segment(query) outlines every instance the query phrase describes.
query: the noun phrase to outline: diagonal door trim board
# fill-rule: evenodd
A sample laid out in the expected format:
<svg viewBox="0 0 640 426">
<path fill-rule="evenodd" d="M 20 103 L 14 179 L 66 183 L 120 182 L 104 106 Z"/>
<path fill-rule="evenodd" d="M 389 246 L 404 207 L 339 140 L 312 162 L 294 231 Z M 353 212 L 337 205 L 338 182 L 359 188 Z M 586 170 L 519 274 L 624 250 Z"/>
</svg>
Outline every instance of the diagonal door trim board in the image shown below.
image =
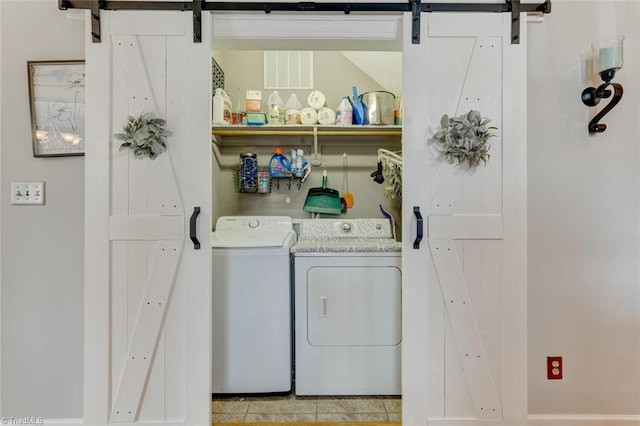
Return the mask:
<svg viewBox="0 0 640 426">
<path fill-rule="evenodd" d="M 481 419 L 500 419 L 502 415 L 502 410 L 486 354 L 480 331 L 477 323 L 471 300 L 453 239 L 429 239 L 429 245 L 448 316 L 450 320 L 465 376 L 469 387 L 477 416 Z"/>
<path fill-rule="evenodd" d="M 159 241 L 155 253 L 146 284 L 145 292 L 130 341 L 127 356 L 117 388 L 112 409 L 110 421 L 119 423 L 135 421 L 142 402 L 145 386 L 153 364 L 158 340 L 163 327 L 162 323 L 166 314 L 167 307 L 184 242 L 177 241 Z"/>
</svg>

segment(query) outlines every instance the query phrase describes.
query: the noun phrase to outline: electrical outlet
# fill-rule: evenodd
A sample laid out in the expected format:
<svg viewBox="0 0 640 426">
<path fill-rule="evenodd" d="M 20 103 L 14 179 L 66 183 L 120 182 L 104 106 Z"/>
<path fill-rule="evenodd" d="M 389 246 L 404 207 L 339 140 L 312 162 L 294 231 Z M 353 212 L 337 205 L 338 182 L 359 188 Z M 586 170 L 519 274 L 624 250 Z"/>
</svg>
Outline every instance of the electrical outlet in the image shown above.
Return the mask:
<svg viewBox="0 0 640 426">
<path fill-rule="evenodd" d="M 547 379 L 552 380 L 558 380 L 563 378 L 563 371 L 562 356 L 547 356 Z"/>
<path fill-rule="evenodd" d="M 45 186 L 44 182 L 11 182 L 11 204 L 16 205 L 41 205 L 45 204 Z"/>
</svg>

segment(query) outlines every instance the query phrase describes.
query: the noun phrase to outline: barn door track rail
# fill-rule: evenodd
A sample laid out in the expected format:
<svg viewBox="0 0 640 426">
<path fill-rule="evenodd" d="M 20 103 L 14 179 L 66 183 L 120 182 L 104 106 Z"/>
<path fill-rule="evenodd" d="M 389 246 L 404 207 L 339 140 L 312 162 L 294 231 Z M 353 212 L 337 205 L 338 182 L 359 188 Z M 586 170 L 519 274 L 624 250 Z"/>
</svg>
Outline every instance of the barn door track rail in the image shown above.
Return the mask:
<svg viewBox="0 0 640 426">
<path fill-rule="evenodd" d="M 263 11 L 267 13 L 275 11 L 324 12 L 340 12 L 347 14 L 354 12 L 412 12 L 412 41 L 415 45 L 420 43 L 420 21 L 421 13 L 448 12 L 473 12 L 510 13 L 512 22 L 511 39 L 511 44 L 519 44 L 520 38 L 520 13 L 551 13 L 551 0 L 539 4 L 523 3 L 518 0 L 508 0 L 504 3 L 429 3 L 418 0 L 410 0 L 405 3 L 338 3 L 304 2 L 291 3 L 277 2 L 226 2 L 222 1 L 210 2 L 199 0 L 178 2 L 150 1 L 98 0 L 58 0 L 58 6 L 59 10 L 76 9 L 89 9 L 91 13 L 91 33 L 93 42 L 98 44 L 101 40 L 100 25 L 100 10 L 158 10 L 189 11 L 193 13 L 194 42 L 201 42 L 201 18 L 202 11 Z"/>
</svg>

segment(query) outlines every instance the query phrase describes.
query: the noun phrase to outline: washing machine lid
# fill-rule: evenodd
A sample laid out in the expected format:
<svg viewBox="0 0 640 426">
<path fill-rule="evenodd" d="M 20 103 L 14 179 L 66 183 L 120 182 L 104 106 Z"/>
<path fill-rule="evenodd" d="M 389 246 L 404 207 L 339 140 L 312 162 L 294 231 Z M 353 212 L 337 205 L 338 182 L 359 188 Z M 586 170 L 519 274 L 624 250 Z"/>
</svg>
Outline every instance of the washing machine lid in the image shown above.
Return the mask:
<svg viewBox="0 0 640 426">
<path fill-rule="evenodd" d="M 279 248 L 292 245 L 296 239 L 296 235 L 293 229 L 292 218 L 281 216 L 223 216 L 218 219 L 216 223 L 216 229 L 211 236 L 211 244 L 212 248 L 248 248 L 275 247 Z"/>
<path fill-rule="evenodd" d="M 283 247 L 290 246 L 295 242 L 295 233 L 292 231 L 288 232 L 274 231 L 255 232 L 249 231 L 217 231 L 212 233 L 211 240 L 211 244 L 212 248 L 256 248 L 275 247 L 279 248 Z"/>
</svg>

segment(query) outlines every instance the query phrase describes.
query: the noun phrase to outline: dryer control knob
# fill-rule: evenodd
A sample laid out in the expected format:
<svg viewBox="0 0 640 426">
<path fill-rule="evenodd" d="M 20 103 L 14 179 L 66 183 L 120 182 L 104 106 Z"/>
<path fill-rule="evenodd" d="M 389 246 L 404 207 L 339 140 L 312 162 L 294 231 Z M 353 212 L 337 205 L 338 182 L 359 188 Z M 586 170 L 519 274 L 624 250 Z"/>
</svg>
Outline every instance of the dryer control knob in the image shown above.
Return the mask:
<svg viewBox="0 0 640 426">
<path fill-rule="evenodd" d="M 248 226 L 253 229 L 257 228 L 260 224 L 260 222 L 256 219 L 252 219 L 248 221 Z"/>
<path fill-rule="evenodd" d="M 343 232 L 348 233 L 350 233 L 352 230 L 352 224 L 348 222 L 344 222 L 341 226 Z"/>
</svg>

